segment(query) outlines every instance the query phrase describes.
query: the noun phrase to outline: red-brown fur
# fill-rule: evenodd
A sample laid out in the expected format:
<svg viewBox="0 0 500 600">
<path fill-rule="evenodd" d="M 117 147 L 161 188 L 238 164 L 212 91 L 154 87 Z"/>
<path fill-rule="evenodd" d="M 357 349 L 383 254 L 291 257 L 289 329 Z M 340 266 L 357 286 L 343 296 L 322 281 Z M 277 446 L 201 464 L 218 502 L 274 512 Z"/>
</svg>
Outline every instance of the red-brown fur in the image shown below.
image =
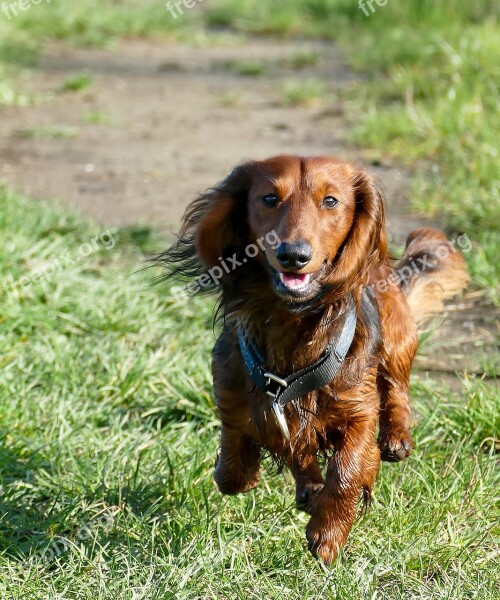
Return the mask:
<svg viewBox="0 0 500 600">
<path fill-rule="evenodd" d="M 195 277 L 235 252 L 241 257 L 244 247 L 274 230 L 282 241 L 306 240 L 314 250 L 311 261 L 301 272 L 316 273 L 310 299 L 289 297 L 277 291 L 272 279 L 281 268 L 274 249 L 266 241 L 256 257 L 224 276 L 219 286 L 225 325 L 213 351 L 214 392 L 222 426 L 220 449 L 214 476 L 220 491 L 229 495 L 247 491 L 258 485 L 260 452 L 265 448 L 289 467 L 296 481 L 296 502 L 312 514 L 306 532 L 310 550 L 328 563 L 335 559 L 340 547 L 344 546 L 355 517 L 360 496 L 369 499 L 382 458 L 399 461 L 409 455 L 414 445 L 410 435 L 409 375 L 417 344 L 416 319 L 440 309 L 442 300 L 459 292 L 468 282 L 463 259 L 448 243 L 443 234 L 431 228 L 413 231 L 403 262 L 409 263 L 413 257 L 428 251 L 433 268 L 429 272 L 415 273 L 401 283 L 397 278 L 399 265 L 392 265 L 387 252 L 383 201 L 370 176 L 349 164 L 327 157 L 304 158 L 284 155 L 259 162 L 250 162 L 236 167 L 225 180 L 196 199 L 187 210 L 178 242 L 158 258 L 173 272 Z M 283 437 L 271 413 L 269 398 L 256 389 L 244 366 L 234 329 L 239 319 L 266 358 L 267 369 L 283 377 L 316 361 L 331 338 L 339 334 L 350 293 L 354 297 L 358 318 L 354 341 L 340 372 L 330 384 L 286 406 L 285 413 L 291 436 L 289 442 Z M 379 308 L 376 320 L 362 306 L 363 287 L 372 287 Z M 280 198 L 277 207 L 265 206 L 261 197 L 271 193 Z M 335 208 L 327 208 L 321 203 L 327 195 L 339 200 Z M 434 255 L 436 244 L 445 245 L 449 253 L 445 258 Z M 322 473 L 317 458 L 320 453 L 328 457 L 325 477 Z M 418 290 L 418 302 L 426 305 L 420 316 L 418 305 L 412 299 L 412 290 Z M 421 302 L 430 289 L 431 303 Z"/>
</svg>

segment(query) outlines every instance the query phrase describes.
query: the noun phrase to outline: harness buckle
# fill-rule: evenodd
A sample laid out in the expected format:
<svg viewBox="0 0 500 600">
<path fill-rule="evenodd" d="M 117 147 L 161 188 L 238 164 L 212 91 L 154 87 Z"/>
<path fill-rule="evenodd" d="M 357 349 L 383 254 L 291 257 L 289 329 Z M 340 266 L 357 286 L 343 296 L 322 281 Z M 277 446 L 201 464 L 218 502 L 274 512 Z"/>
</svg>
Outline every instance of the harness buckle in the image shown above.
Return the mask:
<svg viewBox="0 0 500 600">
<path fill-rule="evenodd" d="M 276 421 L 284 437 L 288 440 L 290 439 L 290 435 L 283 408 L 277 400 L 278 395 L 281 390 L 288 387 L 288 383 L 283 379 L 270 372 L 265 372 L 264 376 L 266 379 L 266 387 L 269 388 L 272 382 L 277 383 L 277 388 L 275 392 L 270 389 L 266 389 L 266 394 L 272 399 L 271 406 Z"/>
<path fill-rule="evenodd" d="M 266 379 L 266 386 L 268 386 L 272 383 L 270 382 L 273 381 L 279 385 L 280 387 L 284 388 L 288 387 L 288 383 L 283 379 L 274 374 L 269 372 L 264 372 L 264 376 Z M 276 397 L 277 393 L 275 394 L 267 390 L 267 394 L 273 397 Z"/>
</svg>

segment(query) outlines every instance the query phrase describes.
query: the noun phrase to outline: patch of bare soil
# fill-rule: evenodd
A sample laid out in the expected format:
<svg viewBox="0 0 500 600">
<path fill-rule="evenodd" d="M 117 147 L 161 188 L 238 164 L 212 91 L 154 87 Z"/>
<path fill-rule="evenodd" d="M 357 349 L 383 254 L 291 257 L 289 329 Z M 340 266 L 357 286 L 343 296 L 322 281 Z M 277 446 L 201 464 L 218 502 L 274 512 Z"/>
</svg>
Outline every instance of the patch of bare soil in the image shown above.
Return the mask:
<svg viewBox="0 0 500 600">
<path fill-rule="evenodd" d="M 234 164 L 245 158 L 263 158 L 277 153 L 330 154 L 358 162 L 359 154 L 346 141 L 347 124 L 341 91 L 356 78 L 345 66 L 337 48 L 327 43 L 250 40 L 243 45 L 236 40 L 231 45 L 198 47 L 167 42 L 125 41 L 107 50 L 77 50 L 58 45 L 48 47 L 32 79 L 33 90 L 45 99 L 32 107 L 3 109 L 0 121 L 0 176 L 10 186 L 37 199 L 50 199 L 69 205 L 109 226 L 153 225 L 166 233 L 177 228 L 184 208 L 193 196 L 222 179 Z M 489 350 L 494 343 L 491 312 L 482 309 L 473 296 L 464 302 L 471 305 L 448 321 L 438 336 L 443 343 L 438 352 L 444 369 L 481 369 L 472 348 Z M 367 165 L 382 179 L 388 210 L 388 228 L 393 239 L 401 245 L 410 230 L 426 221 L 409 213 L 405 202 L 408 178 L 402 170 L 391 164 Z M 308 85 L 308 81 L 324 81 L 325 90 L 302 106 L 287 105 L 284 88 L 290 80 Z M 80 71 L 90 74 L 90 87 L 78 92 L 60 92 L 63 82 Z"/>
<path fill-rule="evenodd" d="M 57 45 L 48 48 L 33 78 L 33 89 L 48 96 L 48 100 L 30 108 L 12 108 L 4 111 L 0 124 L 0 176 L 12 186 L 36 198 L 56 199 L 91 215 L 106 224 L 115 226 L 152 223 L 166 230 L 171 226 L 175 229 L 186 204 L 195 194 L 222 179 L 236 162 L 246 158 L 264 158 L 277 153 L 332 154 L 350 160 L 359 158 L 345 142 L 346 125 L 343 107 L 338 92 L 355 78 L 344 66 L 337 49 L 330 44 L 303 42 L 272 42 L 253 40 L 243 46 L 236 44 L 223 47 L 195 47 L 166 42 L 126 41 L 111 50 L 76 50 Z M 408 217 L 400 219 L 407 179 L 401 170 L 381 166 L 375 168 L 386 188 L 388 204 L 397 203 L 398 211 L 389 211 L 391 229 L 401 238 L 419 219 Z M 291 81 L 306 83 L 312 79 L 326 81 L 324 92 L 303 106 L 288 106 L 285 101 L 283 88 Z M 91 84 L 86 91 L 56 93 L 68 77 L 81 72 L 90 74 Z M 238 72 L 250 69 L 263 67 L 262 76 L 243 75 Z M 314 63 L 299 69 L 294 64 L 302 58 Z M 89 123 L 88 119 L 105 120 L 99 124 Z"/>
</svg>

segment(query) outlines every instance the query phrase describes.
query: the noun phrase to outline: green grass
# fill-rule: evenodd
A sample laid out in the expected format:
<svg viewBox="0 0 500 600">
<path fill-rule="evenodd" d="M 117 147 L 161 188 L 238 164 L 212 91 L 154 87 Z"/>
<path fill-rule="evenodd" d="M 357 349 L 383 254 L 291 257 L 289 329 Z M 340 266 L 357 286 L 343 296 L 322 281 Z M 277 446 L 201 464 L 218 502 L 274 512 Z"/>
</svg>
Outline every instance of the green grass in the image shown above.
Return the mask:
<svg viewBox="0 0 500 600">
<path fill-rule="evenodd" d="M 303 51 L 299 51 L 293 54 L 290 58 L 288 62 L 291 67 L 296 70 L 301 70 L 310 67 L 316 66 L 321 59 L 321 53 L 316 51 L 308 50 Z"/>
<path fill-rule="evenodd" d="M 11 105 L 23 106 L 28 105 L 32 100 L 31 94 L 27 91 L 21 76 L 27 69 L 36 65 L 38 50 L 37 45 L 27 38 L 22 41 L 15 36 L 11 39 L 2 36 L 2 22 L 0 18 L 0 111 L 3 106 L 13 106 Z"/>
<path fill-rule="evenodd" d="M 60 88 L 60 92 L 74 92 L 83 91 L 87 89 L 91 86 L 92 82 L 91 76 L 87 73 L 77 73 L 77 74 L 70 76 L 63 81 Z"/>
<path fill-rule="evenodd" d="M 164 3 L 153 0 L 123 0 L 105 3 L 94 0 L 83 0 L 79 2 L 55 1 L 48 3 L 43 0 L 40 4 L 31 6 L 29 10 L 22 12 L 16 17 L 8 20 L 0 13 L 0 30 L 39 42 L 49 39 L 64 40 L 74 44 L 106 46 L 116 36 L 124 35 L 131 36 L 140 36 L 172 32 L 182 24 L 182 19 L 174 19 L 166 9 Z"/>
<path fill-rule="evenodd" d="M 379 52 L 373 60 L 373 44 L 380 38 L 376 29 L 363 37 L 358 49 L 356 66 L 372 71 L 374 67 L 378 75 L 357 89 L 358 97 L 354 104 L 365 116 L 353 130 L 353 139 L 365 148 L 376 148 L 410 166 L 421 163 L 415 177 L 411 200 L 415 210 L 430 219 L 438 219 L 453 231 L 466 232 L 474 243 L 474 252 L 467 257 L 476 285 L 490 289 L 492 298 L 498 302 L 498 285 L 500 270 L 496 257 L 500 246 L 500 181 L 498 175 L 499 100 L 498 85 L 500 78 L 500 48 L 496 42 L 499 29 L 488 20 L 479 24 L 453 21 L 447 28 L 438 29 L 401 25 L 394 30 L 388 28 Z M 422 48 L 407 55 L 408 48 Z M 384 78 L 381 83 L 378 73 L 382 73 Z"/>
<path fill-rule="evenodd" d="M 70 139 L 76 137 L 79 131 L 78 128 L 62 125 L 48 125 L 44 126 L 30 127 L 20 132 L 21 136 L 36 139 Z"/>
<path fill-rule="evenodd" d="M 223 67 L 227 70 L 238 74 L 243 76 L 250 77 L 258 77 L 264 75 L 266 71 L 266 66 L 264 62 L 257 60 L 234 60 L 230 61 L 223 62 Z"/>
<path fill-rule="evenodd" d="M 168 286 L 150 287 L 153 272 L 136 272 L 145 250 L 156 245 L 149 229 L 106 230 L 39 203 L 28 202 L 1 190 L 0 195 L 0 233 L 5 242 L 0 249 L 0 364 L 0 597 L 10 599 L 225 598 L 415 598 L 492 599 L 500 582 L 495 558 L 493 490 L 498 489 L 493 440 L 498 434 L 498 395 L 481 381 L 465 381 L 461 394 L 454 395 L 426 382 L 414 384 L 417 453 L 403 465 L 383 465 L 371 511 L 356 522 L 347 547 L 331 570 L 324 569 L 307 553 L 304 533 L 307 517 L 294 509 L 292 478 L 265 462 L 262 483 L 256 491 L 237 497 L 221 497 L 211 482 L 218 441 L 218 420 L 214 411 L 209 364 L 213 300 L 178 301 Z"/>
<path fill-rule="evenodd" d="M 290 80 L 284 83 L 282 90 L 282 95 L 283 101 L 286 105 L 293 106 L 306 105 L 313 104 L 321 100 L 325 94 L 325 85 L 323 81 L 316 79 L 308 79 L 304 81 Z"/>
<path fill-rule="evenodd" d="M 84 114 L 82 118 L 83 122 L 94 125 L 101 125 L 103 124 L 108 125 L 112 123 L 111 119 L 105 112 L 98 110 L 93 110 Z"/>
</svg>

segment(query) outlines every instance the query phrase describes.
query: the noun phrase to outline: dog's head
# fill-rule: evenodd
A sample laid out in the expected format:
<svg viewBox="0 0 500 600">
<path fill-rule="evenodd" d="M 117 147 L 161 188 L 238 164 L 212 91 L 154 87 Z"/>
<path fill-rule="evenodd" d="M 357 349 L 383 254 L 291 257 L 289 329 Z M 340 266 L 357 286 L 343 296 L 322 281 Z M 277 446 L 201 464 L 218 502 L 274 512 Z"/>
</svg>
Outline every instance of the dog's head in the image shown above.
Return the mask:
<svg viewBox="0 0 500 600">
<path fill-rule="evenodd" d="M 207 270 L 219 268 L 222 282 L 235 276 L 234 270 L 254 259 L 267 271 L 267 279 L 277 296 L 287 303 L 299 305 L 324 296 L 333 290 L 346 292 L 366 280 L 369 271 L 385 254 L 384 216 L 382 199 L 370 176 L 351 165 L 328 157 L 303 157 L 283 155 L 261 161 L 247 162 L 235 168 L 226 179 L 194 201 L 185 216 L 181 239 L 191 239 L 198 259 Z M 232 256 L 238 257 L 228 265 L 226 259 Z"/>
</svg>

